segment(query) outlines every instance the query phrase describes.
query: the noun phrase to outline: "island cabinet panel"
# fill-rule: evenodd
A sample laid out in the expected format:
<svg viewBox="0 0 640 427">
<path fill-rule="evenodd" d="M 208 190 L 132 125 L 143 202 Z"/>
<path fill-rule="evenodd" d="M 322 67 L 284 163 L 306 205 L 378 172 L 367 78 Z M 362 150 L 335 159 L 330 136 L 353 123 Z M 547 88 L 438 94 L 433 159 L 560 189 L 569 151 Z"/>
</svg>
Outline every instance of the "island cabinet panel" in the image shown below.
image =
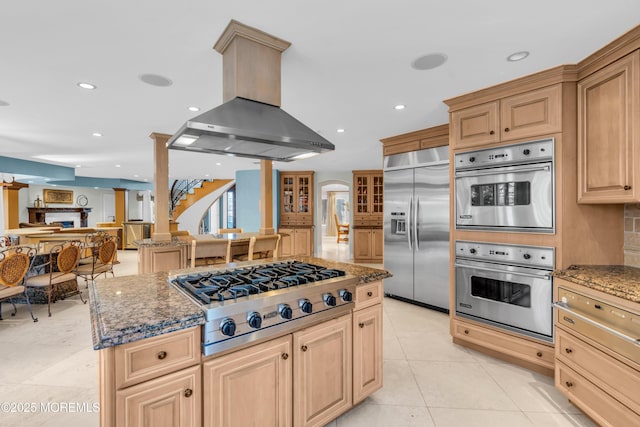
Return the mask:
<svg viewBox="0 0 640 427">
<path fill-rule="evenodd" d="M 368 396 L 382 387 L 382 369 L 383 365 L 382 360 L 383 353 L 382 342 L 382 304 L 378 304 L 361 310 L 353 311 L 353 389 L 353 403 L 356 404 L 363 400 Z"/>
<path fill-rule="evenodd" d="M 297 255 L 304 256 L 313 256 L 313 236 L 314 226 L 309 227 L 285 228 L 280 228 L 278 232 L 281 234 L 281 238 L 278 251 L 280 256 L 293 256 Z"/>
<path fill-rule="evenodd" d="M 561 84 L 554 85 L 506 97 L 490 102 L 457 110 L 451 112 L 451 141 L 453 149 L 472 147 L 525 138 L 533 138 L 543 135 L 562 131 L 562 101 Z"/>
<path fill-rule="evenodd" d="M 292 338 L 290 334 L 281 338 L 270 341 L 205 362 L 203 366 L 204 410 L 204 427 L 260 426 L 265 427 L 292 427 L 292 359 L 291 354 Z"/>
<path fill-rule="evenodd" d="M 293 411 L 294 425 L 298 427 L 315 426 L 323 426 L 352 407 L 352 316 L 349 314 L 293 334 L 293 363 L 294 371 L 293 386 L 294 406 Z"/>
<path fill-rule="evenodd" d="M 640 173 L 637 167 L 640 161 L 640 51 L 636 51 L 603 68 L 578 82 L 578 200 L 582 203 L 627 203 L 640 201 Z"/>
<path fill-rule="evenodd" d="M 117 417 L 117 427 L 194 427 L 201 426 L 201 404 L 202 400 L 201 387 L 201 366 L 195 366 L 121 390 L 116 393 Z"/>
</svg>

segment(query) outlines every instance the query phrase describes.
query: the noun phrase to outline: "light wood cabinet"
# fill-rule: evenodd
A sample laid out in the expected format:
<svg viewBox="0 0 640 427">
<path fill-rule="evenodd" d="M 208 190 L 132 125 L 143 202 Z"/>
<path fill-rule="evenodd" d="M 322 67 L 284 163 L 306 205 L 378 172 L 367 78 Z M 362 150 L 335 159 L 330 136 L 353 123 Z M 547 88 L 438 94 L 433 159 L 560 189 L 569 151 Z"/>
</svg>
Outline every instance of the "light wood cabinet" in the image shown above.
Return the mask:
<svg viewBox="0 0 640 427">
<path fill-rule="evenodd" d="M 118 427 L 144 427 L 148 426 L 179 427 L 197 427 L 201 425 L 201 371 L 199 365 L 120 390 L 116 394 L 116 418 Z"/>
<path fill-rule="evenodd" d="M 382 387 L 383 369 L 382 359 L 383 355 L 382 340 L 382 304 L 379 303 L 370 307 L 359 310 L 353 312 L 353 401 L 354 405 L 358 403 Z"/>
<path fill-rule="evenodd" d="M 399 135 L 381 139 L 383 146 L 383 155 L 386 156 L 408 152 L 448 145 L 449 143 L 449 123 Z"/>
<path fill-rule="evenodd" d="M 294 370 L 293 387 L 294 404 L 293 409 L 294 425 L 301 427 L 312 426 L 323 426 L 352 407 L 352 316 L 349 314 L 293 334 L 293 366 Z"/>
<path fill-rule="evenodd" d="M 290 172 L 280 172 L 280 226 L 293 225 L 313 225 L 313 210 L 314 202 L 313 198 L 314 186 L 314 171 L 302 171 Z"/>
<path fill-rule="evenodd" d="M 383 172 L 380 170 L 353 170 L 353 190 L 354 194 L 353 201 L 353 211 L 354 225 L 382 225 L 384 200 L 383 189 Z"/>
<path fill-rule="evenodd" d="M 354 262 L 365 262 L 380 263 L 383 261 L 384 249 L 384 233 L 382 228 L 353 228 L 354 244 Z"/>
<path fill-rule="evenodd" d="M 280 228 L 278 232 L 281 233 L 281 239 L 279 247 L 279 256 L 293 256 L 297 255 L 304 256 L 313 256 L 314 252 L 314 227 L 297 227 L 295 228 Z"/>
<path fill-rule="evenodd" d="M 579 203 L 627 203 L 640 201 L 640 173 L 638 166 L 640 159 L 640 49 L 587 76 L 578 82 L 578 199 Z"/>
<path fill-rule="evenodd" d="M 267 427 L 290 427 L 292 423 L 292 361 L 291 352 L 292 338 L 290 334 L 286 336 L 270 341 L 205 362 L 203 366 L 204 427 L 256 426 Z"/>
<path fill-rule="evenodd" d="M 499 142 L 538 136 L 561 131 L 562 111 L 561 85 L 557 84 L 552 86 L 542 88 L 514 95 L 490 102 L 465 108 L 451 112 L 451 141 L 453 149 L 486 145 Z"/>
</svg>

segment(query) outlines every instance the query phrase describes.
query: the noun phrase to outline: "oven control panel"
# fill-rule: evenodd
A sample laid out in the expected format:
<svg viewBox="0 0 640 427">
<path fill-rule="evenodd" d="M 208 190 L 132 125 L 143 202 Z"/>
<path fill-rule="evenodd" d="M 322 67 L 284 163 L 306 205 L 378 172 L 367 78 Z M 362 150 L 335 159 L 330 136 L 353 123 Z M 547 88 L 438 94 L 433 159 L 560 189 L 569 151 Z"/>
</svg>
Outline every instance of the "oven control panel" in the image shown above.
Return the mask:
<svg viewBox="0 0 640 427">
<path fill-rule="evenodd" d="M 456 254 L 456 258 L 476 259 L 486 261 L 490 261 L 510 264 L 541 267 L 551 269 L 555 268 L 554 258 L 555 250 L 551 247 L 529 246 L 492 243 L 486 243 L 466 241 L 456 241 L 455 246 Z"/>
<path fill-rule="evenodd" d="M 459 153 L 455 155 L 455 166 L 455 170 L 476 169 L 510 164 L 529 163 L 533 163 L 552 159 L 554 151 L 554 139 L 550 138 L 542 140 L 515 144 L 487 149 Z"/>
</svg>

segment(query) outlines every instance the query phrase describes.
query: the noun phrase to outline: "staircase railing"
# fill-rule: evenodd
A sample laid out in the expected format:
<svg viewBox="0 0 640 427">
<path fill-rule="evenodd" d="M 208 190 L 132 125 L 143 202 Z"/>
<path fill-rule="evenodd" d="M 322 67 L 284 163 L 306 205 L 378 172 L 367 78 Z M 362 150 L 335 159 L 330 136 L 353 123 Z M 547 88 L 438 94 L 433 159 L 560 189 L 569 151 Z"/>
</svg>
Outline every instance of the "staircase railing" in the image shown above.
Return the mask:
<svg viewBox="0 0 640 427">
<path fill-rule="evenodd" d="M 174 210 L 179 203 L 181 199 L 193 189 L 202 186 L 203 182 L 207 181 L 211 182 L 211 179 L 206 180 L 202 179 L 189 179 L 185 180 L 175 180 L 171 188 L 170 195 L 171 195 L 170 199 L 169 214 L 170 218 L 172 216 Z"/>
</svg>

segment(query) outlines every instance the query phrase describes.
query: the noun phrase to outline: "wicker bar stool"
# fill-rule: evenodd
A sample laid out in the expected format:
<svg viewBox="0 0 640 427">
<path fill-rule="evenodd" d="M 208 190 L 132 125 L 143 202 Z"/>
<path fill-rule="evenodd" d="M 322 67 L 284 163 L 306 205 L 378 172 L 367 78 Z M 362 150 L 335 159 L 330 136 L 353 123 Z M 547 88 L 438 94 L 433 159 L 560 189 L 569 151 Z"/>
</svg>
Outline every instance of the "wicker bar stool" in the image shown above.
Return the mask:
<svg viewBox="0 0 640 427">
<path fill-rule="evenodd" d="M 0 304 L 4 301 L 10 301 L 14 308 L 13 317 L 18 312 L 13 298 L 23 295 L 33 321 L 37 323 L 38 319 L 34 316 L 28 296 L 23 282 L 37 251 L 34 248 L 21 246 L 14 246 L 0 252 Z M 0 311 L 0 320 L 2 320 L 1 309 Z"/>
</svg>

